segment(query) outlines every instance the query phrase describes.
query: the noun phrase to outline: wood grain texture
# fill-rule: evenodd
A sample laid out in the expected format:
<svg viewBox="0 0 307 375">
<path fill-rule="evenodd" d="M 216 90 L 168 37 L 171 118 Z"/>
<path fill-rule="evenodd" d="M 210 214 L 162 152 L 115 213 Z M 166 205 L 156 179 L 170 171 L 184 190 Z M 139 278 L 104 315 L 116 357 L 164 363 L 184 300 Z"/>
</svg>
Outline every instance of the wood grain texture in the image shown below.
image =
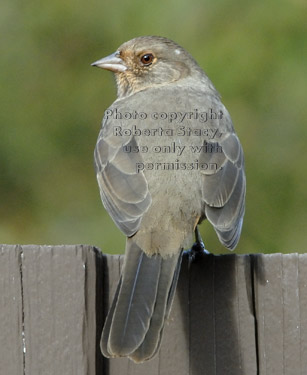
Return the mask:
<svg viewBox="0 0 307 375">
<path fill-rule="evenodd" d="M 305 375 L 307 367 L 307 254 L 236 255 L 232 254 L 220 256 L 206 255 L 197 262 L 191 263 L 184 257 L 172 310 L 165 326 L 161 349 L 154 359 L 141 365 L 124 358 L 106 360 L 100 353 L 99 344 L 102 327 L 119 279 L 124 256 L 103 255 L 95 247 L 79 245 L 55 246 L 38 246 L 0 245 L 0 374 L 13 375 L 57 374 L 96 375 L 233 375 Z"/>
</svg>

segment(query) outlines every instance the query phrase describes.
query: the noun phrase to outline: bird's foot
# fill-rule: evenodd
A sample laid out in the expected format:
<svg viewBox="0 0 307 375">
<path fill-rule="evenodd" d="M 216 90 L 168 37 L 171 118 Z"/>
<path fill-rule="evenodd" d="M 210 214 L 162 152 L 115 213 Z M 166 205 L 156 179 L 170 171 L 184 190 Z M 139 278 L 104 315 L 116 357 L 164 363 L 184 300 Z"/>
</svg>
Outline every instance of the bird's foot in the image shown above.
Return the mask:
<svg viewBox="0 0 307 375">
<path fill-rule="evenodd" d="M 184 254 L 186 254 L 188 257 L 189 268 L 192 263 L 197 261 L 202 258 L 205 253 L 207 255 L 211 253 L 206 249 L 203 241 L 201 237 L 199 232 L 198 227 L 196 227 L 195 232 L 196 241 L 191 248 L 191 249 L 185 251 Z"/>
</svg>

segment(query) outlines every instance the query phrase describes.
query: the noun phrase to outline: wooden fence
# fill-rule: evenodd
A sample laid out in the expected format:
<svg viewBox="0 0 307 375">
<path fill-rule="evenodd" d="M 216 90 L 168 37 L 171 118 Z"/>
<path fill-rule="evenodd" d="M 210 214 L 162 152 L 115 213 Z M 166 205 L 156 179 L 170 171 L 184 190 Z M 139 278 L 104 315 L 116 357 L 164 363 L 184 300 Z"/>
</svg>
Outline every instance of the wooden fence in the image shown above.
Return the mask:
<svg viewBox="0 0 307 375">
<path fill-rule="evenodd" d="M 99 344 L 103 323 L 120 274 L 122 256 L 104 255 L 95 247 L 79 245 L 73 246 L 0 245 L 0 375 L 198 375 L 307 375 L 307 254 L 237 255 L 232 254 L 220 256 L 207 255 L 200 261 L 188 267 L 187 259 L 184 259 L 171 315 L 166 326 L 161 349 L 158 356 L 145 364 L 137 365 L 126 359 L 104 359 L 100 353 Z"/>
</svg>

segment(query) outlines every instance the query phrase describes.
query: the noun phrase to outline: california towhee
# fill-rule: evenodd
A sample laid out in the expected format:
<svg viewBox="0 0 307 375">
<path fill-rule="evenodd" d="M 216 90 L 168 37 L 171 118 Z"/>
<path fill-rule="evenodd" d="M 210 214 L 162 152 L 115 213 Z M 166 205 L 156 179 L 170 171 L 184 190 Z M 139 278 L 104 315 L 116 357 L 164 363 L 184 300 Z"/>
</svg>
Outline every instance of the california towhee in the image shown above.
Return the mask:
<svg viewBox="0 0 307 375">
<path fill-rule="evenodd" d="M 246 187 L 242 147 L 235 133 L 229 113 L 221 102 L 219 94 L 207 76 L 188 52 L 172 41 L 162 37 L 148 36 L 133 39 L 121 45 L 115 53 L 91 64 L 115 73 L 118 97 L 105 114 L 95 150 L 95 165 L 102 202 L 117 226 L 127 237 L 123 270 L 115 296 L 104 326 L 101 341 L 102 353 L 107 357 L 128 357 L 137 362 L 143 362 L 153 357 L 159 349 L 165 320 L 169 315 L 180 268 L 182 250 L 190 245 L 195 231 L 197 242 L 193 249 L 196 254 L 203 246 L 196 226 L 206 218 L 213 226 L 222 244 L 230 249 L 234 249 L 239 240 L 244 215 Z"/>
</svg>

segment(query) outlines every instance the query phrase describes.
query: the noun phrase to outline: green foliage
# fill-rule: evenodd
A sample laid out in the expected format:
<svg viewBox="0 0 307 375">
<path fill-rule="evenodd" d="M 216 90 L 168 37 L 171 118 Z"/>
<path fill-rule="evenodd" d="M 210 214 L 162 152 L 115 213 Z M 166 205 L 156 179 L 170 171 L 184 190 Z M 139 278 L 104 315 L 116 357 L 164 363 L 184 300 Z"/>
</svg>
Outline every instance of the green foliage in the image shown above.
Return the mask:
<svg viewBox="0 0 307 375">
<path fill-rule="evenodd" d="M 245 152 L 247 181 L 247 207 L 242 236 L 237 252 L 305 252 L 306 198 L 306 88 L 307 84 L 306 7 L 304 0 L 289 0 L 258 2 L 210 0 L 140 2 L 101 2 L 94 0 L 87 2 L 65 1 L 42 2 L 35 0 L 24 2 L 4 0 L 0 6 L 1 55 L 0 66 L 0 197 L 0 243 L 89 243 L 101 247 L 104 252 L 123 252 L 125 239 L 102 208 L 93 167 L 93 151 L 104 111 L 115 98 L 114 80 L 111 73 L 91 68 L 90 63 L 114 51 L 123 42 L 133 37 L 143 35 L 161 35 L 171 38 L 187 49 L 205 70 L 223 96 L 223 101 L 231 114 Z M 207 248 L 217 252 L 224 252 L 209 224 L 202 225 L 202 232 Z"/>
</svg>

